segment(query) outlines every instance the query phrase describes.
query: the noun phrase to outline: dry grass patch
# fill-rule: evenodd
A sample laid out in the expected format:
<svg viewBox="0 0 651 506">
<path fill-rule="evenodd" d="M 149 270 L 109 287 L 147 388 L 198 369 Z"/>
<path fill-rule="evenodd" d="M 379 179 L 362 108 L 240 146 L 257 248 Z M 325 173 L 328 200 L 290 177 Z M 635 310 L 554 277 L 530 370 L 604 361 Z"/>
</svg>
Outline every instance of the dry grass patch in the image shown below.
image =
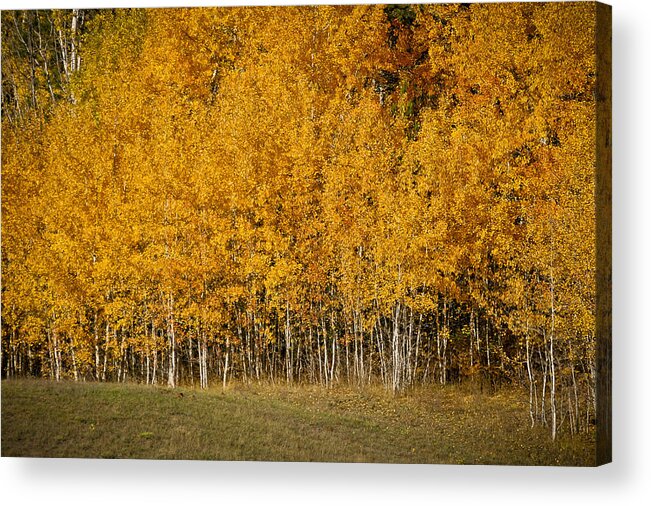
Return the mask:
<svg viewBox="0 0 651 506">
<path fill-rule="evenodd" d="M 224 391 L 217 389 L 202 391 L 185 388 L 175 389 L 131 384 L 57 383 L 39 380 L 2 381 L 2 456 L 238 460 L 482 464 L 555 465 L 592 465 L 594 461 L 594 436 L 564 437 L 553 443 L 545 429 L 529 428 L 526 402 L 518 391 L 503 391 L 496 395 L 486 395 L 455 387 L 419 389 L 401 396 L 393 396 L 379 387 L 323 389 L 311 386 L 233 385 Z"/>
</svg>

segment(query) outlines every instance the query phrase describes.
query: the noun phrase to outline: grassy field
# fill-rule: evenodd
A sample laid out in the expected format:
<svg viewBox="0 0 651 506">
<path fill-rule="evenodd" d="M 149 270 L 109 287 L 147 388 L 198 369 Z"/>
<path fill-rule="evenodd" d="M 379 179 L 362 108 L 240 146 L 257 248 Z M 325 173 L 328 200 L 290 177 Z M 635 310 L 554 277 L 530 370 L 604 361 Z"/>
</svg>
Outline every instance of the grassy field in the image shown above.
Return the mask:
<svg viewBox="0 0 651 506">
<path fill-rule="evenodd" d="M 547 431 L 529 428 L 526 401 L 519 393 L 507 391 L 488 396 L 455 387 L 421 389 L 406 396 L 394 397 L 380 389 L 335 388 L 233 385 L 226 390 L 171 389 L 133 384 L 57 383 L 40 380 L 4 380 L 2 384 L 2 456 L 298 461 L 541 465 L 594 465 L 594 439 L 588 436 L 565 438 L 552 442 Z"/>
</svg>

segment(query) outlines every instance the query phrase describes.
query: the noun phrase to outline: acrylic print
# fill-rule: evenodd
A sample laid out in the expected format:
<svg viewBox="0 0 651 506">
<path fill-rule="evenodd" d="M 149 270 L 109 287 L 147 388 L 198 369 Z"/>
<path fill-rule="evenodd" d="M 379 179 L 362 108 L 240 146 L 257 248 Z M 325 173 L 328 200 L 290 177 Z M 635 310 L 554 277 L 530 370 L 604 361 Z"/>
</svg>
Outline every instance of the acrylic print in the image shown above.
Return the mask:
<svg viewBox="0 0 651 506">
<path fill-rule="evenodd" d="M 610 7 L 592 2 L 531 3 L 4 11 L 2 17 L 2 456 L 592 466 L 610 461 Z"/>
</svg>

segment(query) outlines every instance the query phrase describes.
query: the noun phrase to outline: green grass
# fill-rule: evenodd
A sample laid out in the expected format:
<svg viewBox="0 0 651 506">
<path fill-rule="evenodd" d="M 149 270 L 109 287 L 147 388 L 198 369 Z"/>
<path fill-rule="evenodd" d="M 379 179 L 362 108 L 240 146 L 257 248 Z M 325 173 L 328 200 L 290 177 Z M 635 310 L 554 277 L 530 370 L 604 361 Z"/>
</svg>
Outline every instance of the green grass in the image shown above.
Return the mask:
<svg viewBox="0 0 651 506">
<path fill-rule="evenodd" d="M 225 390 L 171 389 L 131 384 L 57 383 L 40 380 L 4 380 L 2 384 L 2 456 L 295 461 L 545 465 L 594 465 L 594 438 L 587 436 L 560 439 L 553 443 L 545 429 L 529 429 L 526 401 L 517 391 L 504 391 L 490 397 L 456 387 L 437 387 L 423 388 L 404 396 L 394 397 L 378 388 L 367 389 L 269 386 L 234 385 Z"/>
</svg>

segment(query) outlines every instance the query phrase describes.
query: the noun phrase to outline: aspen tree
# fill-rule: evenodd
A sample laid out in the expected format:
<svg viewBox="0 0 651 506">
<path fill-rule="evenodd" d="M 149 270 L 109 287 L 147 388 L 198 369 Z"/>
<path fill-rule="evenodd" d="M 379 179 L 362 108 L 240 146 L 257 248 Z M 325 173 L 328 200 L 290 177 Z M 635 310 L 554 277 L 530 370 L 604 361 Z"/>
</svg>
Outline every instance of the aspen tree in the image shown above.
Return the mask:
<svg viewBox="0 0 651 506">
<path fill-rule="evenodd" d="M 528 389 L 531 423 L 548 425 L 551 435 L 588 429 L 595 410 L 594 162 L 594 6 L 545 4 L 409 6 L 318 6 L 250 8 L 3 12 L 2 230 L 3 236 L 2 374 L 113 381 L 226 386 L 230 380 L 366 384 L 379 381 L 396 393 L 418 384 L 478 381 L 481 387 L 520 382 Z"/>
</svg>

